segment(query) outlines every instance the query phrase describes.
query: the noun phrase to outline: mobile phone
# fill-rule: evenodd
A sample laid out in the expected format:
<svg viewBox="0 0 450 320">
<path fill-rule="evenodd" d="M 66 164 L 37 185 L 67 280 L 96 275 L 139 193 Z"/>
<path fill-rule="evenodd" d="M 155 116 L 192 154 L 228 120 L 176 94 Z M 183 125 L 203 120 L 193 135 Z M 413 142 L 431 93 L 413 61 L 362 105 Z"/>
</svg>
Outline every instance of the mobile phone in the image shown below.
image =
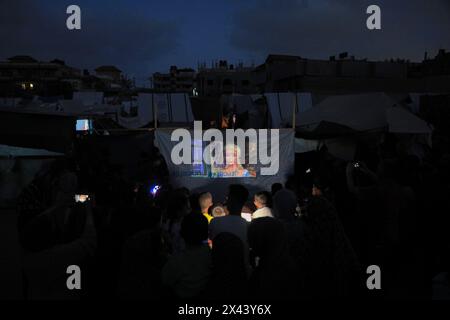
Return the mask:
<svg viewBox="0 0 450 320">
<path fill-rule="evenodd" d="M 153 185 L 150 189 L 150 194 L 154 197 L 156 196 L 158 192 L 161 188 L 161 186 L 156 184 L 157 185 Z"/>
<path fill-rule="evenodd" d="M 90 200 L 90 199 L 89 195 L 85 194 L 79 194 L 75 195 L 75 202 L 78 203 L 85 203 L 85 202 Z"/>
</svg>

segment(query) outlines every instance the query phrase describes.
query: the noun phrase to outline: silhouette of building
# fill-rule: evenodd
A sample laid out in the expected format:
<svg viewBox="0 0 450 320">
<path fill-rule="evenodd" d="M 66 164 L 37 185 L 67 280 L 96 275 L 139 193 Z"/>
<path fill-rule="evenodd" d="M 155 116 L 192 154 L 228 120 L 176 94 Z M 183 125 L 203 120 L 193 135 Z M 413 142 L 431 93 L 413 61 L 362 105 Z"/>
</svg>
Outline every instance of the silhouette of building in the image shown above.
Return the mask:
<svg viewBox="0 0 450 320">
<path fill-rule="evenodd" d="M 14 56 L 0 63 L 0 95 L 5 96 L 16 96 L 24 93 L 42 95 L 58 95 L 67 93 L 82 86 L 82 75 L 80 70 L 66 65 L 64 61 L 56 59 L 49 62 L 41 62 L 29 56 Z"/>
<path fill-rule="evenodd" d="M 101 84 L 97 84 L 97 87 L 102 87 L 103 90 L 120 89 L 123 85 L 124 79 L 122 75 L 122 71 L 116 67 L 111 65 L 106 65 L 95 68 L 95 75 L 101 82 Z"/>
<path fill-rule="evenodd" d="M 170 73 L 162 73 L 158 72 L 153 74 L 153 87 L 155 92 L 173 92 L 192 93 L 195 87 L 196 73 L 194 69 L 190 68 L 179 68 L 176 66 L 171 66 L 169 72 Z"/>
<path fill-rule="evenodd" d="M 229 65 L 226 60 L 221 60 L 218 62 L 213 64 L 211 68 L 206 67 L 206 64 L 199 65 L 197 77 L 197 90 L 200 96 L 217 96 L 223 94 L 230 94 L 234 93 L 245 94 L 251 94 L 256 92 L 256 88 L 253 83 L 252 74 L 254 70 L 254 66 L 248 67 L 240 63 L 236 66 L 232 64 Z"/>
<path fill-rule="evenodd" d="M 346 53 L 342 53 L 338 57 L 332 56 L 328 60 L 306 59 L 298 56 L 278 55 L 269 55 L 264 64 L 256 67 L 253 73 L 253 81 L 260 92 L 307 91 L 331 93 L 375 92 L 379 91 L 396 92 L 414 92 L 421 89 L 421 81 L 409 77 L 409 68 L 418 65 L 404 60 L 374 61 L 367 61 L 367 59 L 356 59 Z"/>
<path fill-rule="evenodd" d="M 427 76 L 431 76 L 450 75 L 450 52 L 445 52 L 447 50 L 441 49 L 438 53 L 434 59 L 428 59 L 426 54 L 425 58 L 422 65 L 422 75 Z"/>
</svg>

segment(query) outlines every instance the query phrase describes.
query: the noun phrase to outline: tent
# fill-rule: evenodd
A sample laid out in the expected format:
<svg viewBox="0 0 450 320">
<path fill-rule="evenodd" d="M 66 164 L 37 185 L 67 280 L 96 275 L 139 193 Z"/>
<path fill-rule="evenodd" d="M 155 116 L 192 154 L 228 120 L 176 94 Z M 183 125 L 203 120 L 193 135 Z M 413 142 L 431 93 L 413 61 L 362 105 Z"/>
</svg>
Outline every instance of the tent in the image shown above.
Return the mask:
<svg viewBox="0 0 450 320">
<path fill-rule="evenodd" d="M 17 103 L 14 108 L 2 105 L 1 103 L 4 99 L 0 99 L 0 108 L 4 110 L 23 112 L 47 114 L 59 114 L 67 116 L 81 116 L 96 115 L 115 114 L 118 109 L 115 105 L 102 103 L 103 93 L 92 92 L 97 95 L 89 96 L 80 95 L 77 91 L 74 94 L 74 99 L 64 99 L 60 97 L 39 97 L 35 96 L 31 101 Z"/>
<path fill-rule="evenodd" d="M 230 95 L 222 95 L 220 99 L 221 108 L 223 113 L 226 114 L 232 111 L 238 115 L 243 116 L 242 120 L 246 123 L 242 125 L 252 128 L 261 128 L 265 127 L 266 118 L 263 115 L 267 114 L 267 107 L 265 102 L 258 103 L 259 98 L 260 99 L 264 97 L 261 95 L 249 95 L 234 94 Z"/>
<path fill-rule="evenodd" d="M 259 99 L 265 99 L 265 104 L 267 104 L 269 125 L 270 128 L 281 128 L 292 127 L 293 110 L 296 110 L 296 116 L 302 112 L 312 108 L 312 97 L 311 93 L 272 93 L 249 95 L 234 94 L 232 95 L 223 95 L 221 98 L 221 105 L 229 110 L 235 110 L 239 115 L 248 111 L 249 119 L 249 127 L 262 127 L 264 123 L 261 123 L 261 115 L 265 112 L 257 102 Z"/>
<path fill-rule="evenodd" d="M 432 131 L 431 127 L 423 120 L 413 114 L 405 109 L 401 107 L 393 107 L 387 109 L 386 115 L 387 121 L 389 128 L 389 132 L 394 133 L 419 134 L 424 134 L 429 135 Z"/>
<path fill-rule="evenodd" d="M 297 149 L 299 153 L 313 150 L 314 144 L 306 145 L 303 139 L 322 143 L 327 146 L 330 153 L 339 158 L 348 161 L 354 159 L 358 137 L 365 140 L 379 138 L 381 133 L 388 132 L 396 134 L 401 137 L 402 143 L 407 148 L 409 153 L 417 155 L 421 159 L 427 144 L 429 147 L 432 129 L 426 122 L 409 111 L 389 96 L 383 93 L 345 95 L 328 97 L 311 109 L 299 114 L 296 119 L 297 131 L 296 135 L 302 144 Z"/>
<path fill-rule="evenodd" d="M 221 98 L 221 105 L 229 110 L 234 110 L 239 114 L 251 111 L 254 107 L 253 101 L 257 99 L 254 99 L 249 95 L 233 94 L 231 95 L 222 95 Z"/>
<path fill-rule="evenodd" d="M 45 149 L 39 149 L 19 147 L 0 144 L 0 158 L 5 158 L 28 157 L 51 157 L 64 156 L 64 153 L 49 151 Z"/>
<path fill-rule="evenodd" d="M 426 122 L 408 111 L 387 95 L 383 93 L 372 93 L 368 94 L 364 94 L 333 96 L 327 98 L 313 108 L 304 112 L 300 113 L 296 120 L 296 125 L 301 136 L 306 136 L 310 138 L 318 137 L 319 138 L 340 136 L 358 132 L 370 132 L 379 131 L 397 133 L 420 134 L 431 134 L 432 130 Z"/>
<path fill-rule="evenodd" d="M 22 98 L 11 98 L 3 97 L 1 98 L 0 99 L 0 107 L 15 107 L 21 104 Z"/>
<path fill-rule="evenodd" d="M 128 129 L 135 129 L 143 127 L 154 121 L 154 115 L 156 112 L 157 122 L 166 124 L 171 123 L 189 123 L 194 121 L 190 99 L 188 95 L 183 93 L 167 94 L 157 94 L 139 93 L 137 101 L 138 114 L 134 117 L 127 117 L 119 116 L 118 119 L 120 125 Z"/>
<path fill-rule="evenodd" d="M 424 92 L 420 93 L 410 93 L 408 94 L 409 100 L 407 105 L 409 110 L 417 115 L 420 111 L 421 103 L 422 98 L 425 97 L 434 96 L 438 96 L 441 94 L 437 93 Z"/>
<path fill-rule="evenodd" d="M 197 120 L 209 123 L 209 122 L 213 121 L 218 121 L 222 115 L 221 103 L 220 98 L 216 97 L 211 97 L 207 96 L 199 97 L 191 97 L 192 109 L 193 113 L 196 121 Z"/>
<path fill-rule="evenodd" d="M 87 92 L 80 91 L 82 92 L 74 92 L 73 95 L 73 100 L 79 101 L 85 106 L 89 106 L 102 104 L 104 96 L 103 92 L 93 92 L 85 91 Z"/>
<path fill-rule="evenodd" d="M 47 114 L 35 112 L 21 112 L 2 109 L 0 112 L 0 143 L 12 146 L 16 146 L 39 149 L 44 149 L 56 152 L 66 152 L 71 146 L 75 133 L 75 129 L 76 117 L 55 113 L 51 114 Z"/>
<path fill-rule="evenodd" d="M 55 158 L 63 156 L 65 155 L 58 152 L 54 152 L 43 149 L 25 148 L 0 144 L 0 206 L 7 206 L 12 205 L 24 187 L 30 183 L 36 174 L 42 167 L 51 163 Z"/>
<path fill-rule="evenodd" d="M 311 93 L 268 93 L 264 95 L 266 98 L 269 110 L 271 123 L 271 128 L 291 127 L 292 125 L 293 111 L 295 107 L 296 117 L 297 119 L 301 113 L 311 109 L 313 105 Z"/>
</svg>

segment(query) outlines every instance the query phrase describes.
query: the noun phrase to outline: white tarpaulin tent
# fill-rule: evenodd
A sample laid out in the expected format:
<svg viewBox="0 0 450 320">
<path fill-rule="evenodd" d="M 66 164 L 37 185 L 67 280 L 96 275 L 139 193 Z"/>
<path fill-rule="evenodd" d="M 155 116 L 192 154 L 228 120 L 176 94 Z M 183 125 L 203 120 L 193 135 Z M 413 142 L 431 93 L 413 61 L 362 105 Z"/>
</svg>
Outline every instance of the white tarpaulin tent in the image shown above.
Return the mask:
<svg viewBox="0 0 450 320">
<path fill-rule="evenodd" d="M 193 122 L 194 118 L 190 101 L 188 94 L 176 93 L 178 94 L 169 94 L 171 114 L 171 122 Z"/>
<path fill-rule="evenodd" d="M 98 104 L 86 105 L 81 102 L 81 100 L 59 100 L 56 105 L 56 110 L 64 113 L 65 114 L 70 114 L 80 116 L 98 115 L 111 114 L 115 114 L 119 108 L 115 105 L 105 104 Z"/>
<path fill-rule="evenodd" d="M 266 93 L 265 96 L 267 100 L 269 110 L 271 119 L 271 128 L 275 128 L 288 127 L 292 125 L 293 113 L 294 107 L 296 111 L 296 118 L 303 112 L 312 108 L 312 97 L 311 93 Z"/>
<path fill-rule="evenodd" d="M 123 117 L 119 116 L 119 124 L 125 128 L 134 129 L 147 125 L 154 120 L 154 111 L 157 115 L 157 120 L 161 123 L 189 123 L 194 121 L 190 99 L 188 95 L 183 93 L 167 94 L 153 94 L 143 93 L 138 95 L 137 103 L 138 111 L 137 117 Z"/>
<path fill-rule="evenodd" d="M 10 158 L 18 157 L 22 157 L 37 156 L 41 157 L 46 156 L 52 157 L 53 156 L 63 156 L 64 154 L 56 152 L 54 152 L 43 149 L 26 148 L 6 145 L 1 144 L 0 147 L 0 157 L 4 158 L 7 157 L 12 157 Z"/>
<path fill-rule="evenodd" d="M 223 106 L 227 106 L 228 110 L 234 110 L 239 114 L 250 111 L 254 108 L 254 104 L 253 103 L 255 99 L 254 100 L 252 96 L 249 95 L 234 94 L 230 95 L 222 95 L 221 98 L 221 105 Z"/>
<path fill-rule="evenodd" d="M 426 122 L 405 109 L 401 107 L 394 107 L 392 108 L 388 108 L 386 114 L 387 120 L 389 127 L 389 132 L 396 133 L 421 134 L 430 134 L 432 130 Z"/>
<path fill-rule="evenodd" d="M 137 100 L 137 106 L 138 110 L 137 116 L 131 117 L 125 117 L 118 114 L 118 121 L 121 126 L 129 129 L 133 129 L 140 128 L 144 126 L 153 121 L 153 94 L 147 94 L 139 94 Z"/>
<path fill-rule="evenodd" d="M 87 91 L 85 92 L 74 92 L 73 95 L 73 100 L 81 101 L 81 103 L 85 106 L 89 106 L 102 104 L 103 102 L 104 93 L 102 92 L 91 92 Z"/>
<path fill-rule="evenodd" d="M 356 149 L 356 142 L 354 139 L 343 137 L 339 138 L 320 140 L 312 140 L 299 138 L 295 138 L 295 153 L 300 154 L 314 151 L 318 151 L 321 146 L 325 145 L 330 153 L 337 158 L 349 161 L 353 160 Z"/>
<path fill-rule="evenodd" d="M 14 201 L 18 196 L 24 187 L 31 182 L 35 175 L 42 167 L 42 166 L 51 162 L 57 157 L 64 156 L 64 154 L 50 151 L 44 149 L 24 148 L 0 144 L 0 207 Z"/>
<path fill-rule="evenodd" d="M 19 105 L 22 99 L 23 98 L 12 98 L 2 97 L 4 98 L 0 98 L 0 107 L 15 107 Z"/>
<path fill-rule="evenodd" d="M 308 140 L 300 138 L 295 138 L 295 145 L 294 143 L 295 149 L 295 153 L 305 153 L 317 150 L 320 143 L 318 140 Z"/>
<path fill-rule="evenodd" d="M 59 100 L 55 108 L 59 111 L 69 113 L 84 113 L 87 109 L 87 107 L 79 100 Z"/>
<path fill-rule="evenodd" d="M 425 93 L 409 93 L 408 95 L 410 99 L 410 102 L 408 103 L 408 107 L 412 112 L 417 114 L 418 113 L 420 112 L 421 98 L 425 96 L 436 96 L 440 95 L 437 93 L 433 93 L 427 92 Z"/>
<path fill-rule="evenodd" d="M 408 105 L 409 109 L 414 113 L 418 113 L 420 110 L 420 99 L 423 94 L 419 93 L 409 93 L 409 97 L 411 101 Z"/>
<path fill-rule="evenodd" d="M 221 98 L 221 102 L 220 102 L 224 112 L 229 112 L 232 110 L 238 114 L 248 113 L 248 120 L 247 125 L 251 128 L 260 128 L 264 127 L 265 119 L 262 115 L 266 114 L 266 107 L 256 102 L 264 96 L 257 94 L 253 95 L 231 94 L 233 95 L 222 95 Z"/>
<path fill-rule="evenodd" d="M 327 98 L 310 110 L 300 113 L 296 120 L 297 130 L 301 137 L 326 145 L 330 153 L 341 159 L 349 161 L 354 158 L 359 133 L 367 134 L 376 134 L 387 132 L 399 134 L 403 145 L 407 147 L 407 152 L 422 158 L 424 147 L 429 146 L 432 129 L 427 123 L 403 107 L 392 98 L 383 93 L 364 94 L 333 96 Z M 302 148 L 298 147 L 298 153 L 312 151 L 314 144 L 310 145 L 303 143 Z"/>
<path fill-rule="evenodd" d="M 327 98 L 310 110 L 300 113 L 296 120 L 297 127 L 306 132 L 312 132 L 322 124 L 327 123 L 348 128 L 355 131 L 362 132 L 381 130 L 396 133 L 425 134 L 431 134 L 432 130 L 427 123 L 405 109 L 384 93 L 372 93 L 366 94 L 332 96 Z"/>
</svg>

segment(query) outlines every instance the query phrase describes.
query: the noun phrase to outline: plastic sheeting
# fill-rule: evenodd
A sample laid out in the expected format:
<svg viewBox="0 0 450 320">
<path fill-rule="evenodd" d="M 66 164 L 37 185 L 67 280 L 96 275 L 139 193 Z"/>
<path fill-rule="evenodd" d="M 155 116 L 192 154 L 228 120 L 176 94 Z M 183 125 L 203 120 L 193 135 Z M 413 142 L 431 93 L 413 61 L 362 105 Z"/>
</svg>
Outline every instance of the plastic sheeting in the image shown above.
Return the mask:
<svg viewBox="0 0 450 320">
<path fill-rule="evenodd" d="M 89 106 L 101 104 L 103 103 L 104 92 L 74 92 L 73 95 L 73 100 L 75 100 L 80 101 L 83 105 L 88 106 Z"/>
<path fill-rule="evenodd" d="M 38 149 L 18 147 L 6 145 L 1 144 L 3 145 L 0 145 L 0 157 L 12 157 L 10 158 L 19 157 L 32 157 L 34 156 L 41 157 L 50 156 L 48 157 L 57 156 L 63 156 L 64 154 L 62 153 L 54 152 L 43 149 Z"/>
<path fill-rule="evenodd" d="M 314 131 L 322 122 L 330 123 L 345 127 L 358 132 L 378 130 L 383 131 L 387 129 L 391 132 L 398 133 L 407 133 L 430 134 L 432 129 L 428 127 L 427 123 L 402 107 L 384 93 L 373 93 L 369 94 L 365 94 L 334 96 L 327 98 L 313 108 L 300 114 L 296 122 L 298 127 L 306 131 Z"/>
<path fill-rule="evenodd" d="M 313 105 L 312 101 L 312 97 L 311 93 L 270 93 L 263 95 L 266 97 L 269 109 L 271 120 L 271 128 L 277 128 L 288 127 L 292 126 L 293 117 L 293 113 L 294 107 L 296 112 L 296 119 L 298 119 L 304 111 L 311 109 Z"/>
<path fill-rule="evenodd" d="M 66 152 L 71 146 L 75 133 L 75 128 L 76 118 L 68 116 L 48 114 L 17 112 L 0 112 L 0 143 L 7 145 L 25 147 L 29 148 L 44 149 L 57 152 Z"/>
<path fill-rule="evenodd" d="M 42 158 L 43 159 L 33 158 L 0 158 L 0 206 L 6 206 L 13 205 L 20 193 L 33 179 L 38 172 L 45 166 L 50 164 L 50 163 L 55 160 L 50 157 L 48 159 Z"/>
<path fill-rule="evenodd" d="M 386 112 L 387 120 L 389 127 L 389 132 L 394 133 L 424 134 L 431 134 L 431 129 L 426 122 L 404 109 L 400 107 L 394 108 L 388 108 Z"/>
<path fill-rule="evenodd" d="M 123 117 L 119 116 L 119 124 L 125 128 L 132 129 L 143 127 L 154 121 L 154 112 L 157 112 L 157 121 L 161 123 L 189 123 L 194 121 L 190 99 L 188 95 L 183 93 L 169 94 L 145 94 L 139 94 L 137 101 L 138 113 L 137 117 Z"/>
<path fill-rule="evenodd" d="M 320 144 L 318 140 L 309 140 L 298 138 L 296 138 L 295 141 L 295 153 L 305 153 L 313 151 L 316 151 L 319 145 Z"/>
</svg>

